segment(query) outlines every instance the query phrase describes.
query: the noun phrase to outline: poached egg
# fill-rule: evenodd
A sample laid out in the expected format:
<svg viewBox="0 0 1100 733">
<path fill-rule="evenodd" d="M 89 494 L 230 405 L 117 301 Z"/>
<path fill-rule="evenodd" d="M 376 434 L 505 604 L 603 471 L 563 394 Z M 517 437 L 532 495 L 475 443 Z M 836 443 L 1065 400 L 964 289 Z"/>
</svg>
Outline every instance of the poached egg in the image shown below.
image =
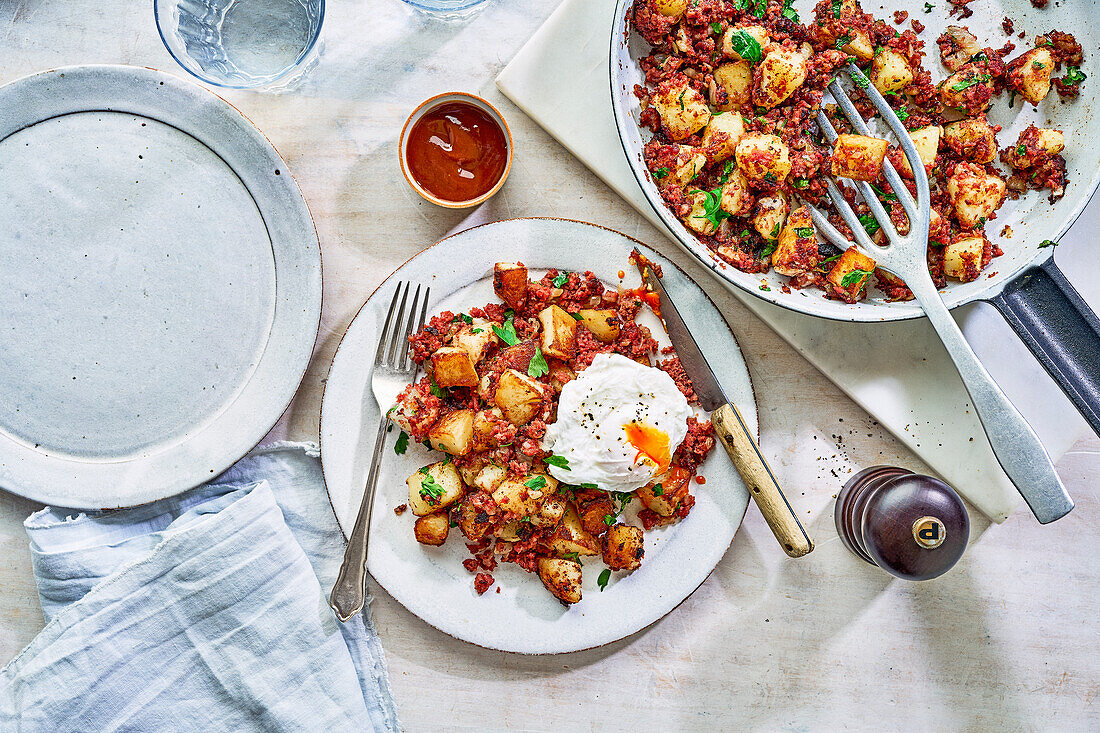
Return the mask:
<svg viewBox="0 0 1100 733">
<path fill-rule="evenodd" d="M 660 369 L 643 365 L 619 354 L 600 354 L 574 379 L 564 385 L 560 395 L 556 421 L 548 427 L 543 442 L 544 449 L 567 460 L 568 468 L 549 464 L 548 471 L 555 479 L 573 485 L 594 484 L 603 490 L 625 492 L 637 490 L 668 470 L 673 455 L 687 434 L 687 420 L 693 413 L 685 398 L 669 375 Z"/>
</svg>

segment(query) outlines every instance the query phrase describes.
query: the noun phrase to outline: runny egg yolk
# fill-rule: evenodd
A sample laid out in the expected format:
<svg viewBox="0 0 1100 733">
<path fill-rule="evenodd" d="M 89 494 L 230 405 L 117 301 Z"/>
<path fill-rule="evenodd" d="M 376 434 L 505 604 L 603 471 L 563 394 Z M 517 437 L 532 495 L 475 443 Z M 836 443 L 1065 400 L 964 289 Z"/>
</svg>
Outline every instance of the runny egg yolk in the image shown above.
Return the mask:
<svg viewBox="0 0 1100 733">
<path fill-rule="evenodd" d="M 655 476 L 663 473 L 669 466 L 671 462 L 670 440 L 667 433 L 645 423 L 632 422 L 623 426 L 628 442 L 639 452 L 635 458 L 635 464 L 641 463 L 645 459 L 655 465 Z"/>
</svg>

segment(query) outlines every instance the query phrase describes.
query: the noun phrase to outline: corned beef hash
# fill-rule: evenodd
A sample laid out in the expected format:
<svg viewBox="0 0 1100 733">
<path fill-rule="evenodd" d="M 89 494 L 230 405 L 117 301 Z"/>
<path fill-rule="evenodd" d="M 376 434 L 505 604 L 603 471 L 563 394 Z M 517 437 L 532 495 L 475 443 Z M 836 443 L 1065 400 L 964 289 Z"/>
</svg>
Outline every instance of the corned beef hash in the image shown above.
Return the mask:
<svg viewBox="0 0 1100 733">
<path fill-rule="evenodd" d="M 426 374 L 403 391 L 388 417 L 402 429 L 394 450 L 404 454 L 410 438 L 444 454 L 440 460 L 420 468 L 407 479 L 409 502 L 394 511 L 413 510 L 415 538 L 422 544 L 439 546 L 456 527 L 472 556 L 463 562 L 480 594 L 495 583 L 491 574 L 499 562 L 510 562 L 538 575 L 549 592 L 568 605 L 581 600 L 582 560 L 599 556 L 605 566 L 597 581 L 602 592 L 614 571 L 634 571 L 644 559 L 644 532 L 675 523 L 689 514 L 695 501 L 690 488 L 699 466 L 715 445 L 711 422 L 697 418 L 689 403 L 698 402 L 688 378 L 671 348 L 661 349 L 648 328 L 635 320 L 641 308 L 654 306 L 655 294 L 640 290 L 608 289 L 594 274 L 551 270 L 533 281 L 523 263 L 496 263 L 493 288 L 501 300 L 459 313 L 443 311 L 409 339 L 414 359 Z M 639 527 L 627 522 L 623 511 L 637 499 Z"/>
<path fill-rule="evenodd" d="M 913 173 L 899 147 L 879 138 L 850 134 L 850 124 L 828 103 L 823 108 L 841 134 L 833 147 L 826 144 L 815 124 L 827 86 L 850 60 L 865 72 L 856 87 L 874 86 L 892 105 L 919 150 L 933 190 L 927 266 L 938 288 L 951 279 L 972 282 L 1002 251 L 989 240 L 984 229 L 1008 196 L 1016 198 L 1030 189 L 1048 189 L 1051 203 L 1062 196 L 1067 182 L 1063 131 L 1031 125 L 1008 147 L 1000 148 L 999 127 L 985 117 L 997 96 L 1006 94 L 1009 108 L 1040 104 L 1054 87 L 1063 101 L 1075 99 L 1084 80 L 1082 48 L 1070 33 L 1053 31 L 1029 40 L 1006 18 L 1001 27 L 980 29 L 981 40 L 967 27 L 950 25 L 936 41 L 942 66 L 937 84 L 925 62 L 923 13 L 954 11 L 965 17 L 965 2 L 912 4 L 912 10 L 892 13 L 899 30 L 865 12 L 856 0 L 820 0 L 804 25 L 789 0 L 635 0 L 630 17 L 633 29 L 653 47 L 640 63 L 647 85 L 634 88 L 642 107 L 640 123 L 654 133 L 644 150 L 645 163 L 667 206 L 718 258 L 749 274 L 774 271 L 790 278 L 784 288 L 820 287 L 828 297 L 853 303 L 866 297 L 871 274 L 888 300 L 911 299 L 908 288 L 853 247 L 845 252 L 818 238 L 804 202 L 820 204 L 826 196 L 825 175 L 870 182 L 898 230 L 907 234 L 909 221 L 881 171 L 888 158 L 914 194 Z M 854 188 L 840 184 L 869 235 L 881 244 L 885 236 Z M 854 93 L 853 101 L 868 121 L 876 114 L 864 96 Z M 832 222 L 851 239 L 851 231 L 834 212 Z M 1009 41 L 995 50 L 992 34 L 1008 35 Z"/>
</svg>

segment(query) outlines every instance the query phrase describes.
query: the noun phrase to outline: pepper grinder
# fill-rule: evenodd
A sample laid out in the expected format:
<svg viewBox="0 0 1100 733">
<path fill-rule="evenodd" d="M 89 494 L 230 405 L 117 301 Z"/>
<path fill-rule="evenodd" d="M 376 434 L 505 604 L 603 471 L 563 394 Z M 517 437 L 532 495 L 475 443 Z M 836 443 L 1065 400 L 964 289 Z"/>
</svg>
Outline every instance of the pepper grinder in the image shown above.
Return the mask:
<svg viewBox="0 0 1100 733">
<path fill-rule="evenodd" d="M 962 556 L 969 538 L 969 517 L 961 498 L 952 488 L 941 480 L 896 467 L 876 466 L 860 471 L 845 484 L 837 498 L 834 517 L 839 535 L 849 550 L 866 561 L 897 577 L 907 580 L 927 580 L 940 576 L 952 568 Z"/>
</svg>

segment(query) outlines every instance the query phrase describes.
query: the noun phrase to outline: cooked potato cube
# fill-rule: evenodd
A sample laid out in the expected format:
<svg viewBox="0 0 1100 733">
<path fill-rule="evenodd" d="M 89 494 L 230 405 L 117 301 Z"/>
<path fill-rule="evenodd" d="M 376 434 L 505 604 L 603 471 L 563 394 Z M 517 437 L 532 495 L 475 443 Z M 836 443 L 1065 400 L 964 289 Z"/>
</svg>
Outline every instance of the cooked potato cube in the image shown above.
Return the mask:
<svg viewBox="0 0 1100 733">
<path fill-rule="evenodd" d="M 739 171 L 751 182 L 764 182 L 774 184 L 782 183 L 790 173 L 791 167 L 788 146 L 776 135 L 767 134 L 747 133 L 740 140 L 736 149 L 736 160 Z"/>
<path fill-rule="evenodd" d="M 603 548 L 602 557 L 606 565 L 613 570 L 633 570 L 639 567 L 644 554 L 643 539 L 643 532 L 641 528 L 629 525 L 618 523 L 609 528 L 603 539 Z"/>
<path fill-rule="evenodd" d="M 708 216 L 707 203 L 711 198 L 706 192 L 698 191 L 691 195 L 692 207 L 683 221 L 687 227 L 703 235 L 713 235 L 717 230 L 713 214 Z"/>
<path fill-rule="evenodd" d="M 493 499 L 503 511 L 511 512 L 521 517 L 527 517 L 535 514 L 539 511 L 541 500 L 545 494 L 553 493 L 557 486 L 557 481 L 551 477 L 539 474 L 533 474 L 521 479 L 511 478 L 506 478 L 498 484 L 492 493 Z"/>
<path fill-rule="evenodd" d="M 673 140 L 681 140 L 697 132 L 708 124 L 711 114 L 705 100 L 700 93 L 684 81 L 669 81 L 660 84 L 652 97 L 652 104 L 659 114 L 664 129 Z"/>
<path fill-rule="evenodd" d="M 406 480 L 409 493 L 409 506 L 415 516 L 425 516 L 448 506 L 461 498 L 464 492 L 464 486 L 455 466 L 449 462 L 438 462 L 417 470 Z"/>
<path fill-rule="evenodd" d="M 722 112 L 739 110 L 751 103 L 752 83 L 752 67 L 750 62 L 742 60 L 721 65 L 712 72 L 715 84 L 712 93 L 712 102 L 715 108 Z"/>
<path fill-rule="evenodd" d="M 871 59 L 874 55 L 874 47 L 867 32 L 862 30 L 857 30 L 849 34 L 850 40 L 839 49 L 844 52 L 855 56 L 864 61 Z"/>
<path fill-rule="evenodd" d="M 718 162 L 724 161 L 734 155 L 736 145 L 745 131 L 744 119 L 739 112 L 728 112 L 713 116 L 704 131 L 702 138 L 702 145 L 706 149 L 711 160 Z"/>
<path fill-rule="evenodd" d="M 820 260 L 818 244 L 808 206 L 802 206 L 792 212 L 778 239 L 775 251 L 772 255 L 772 265 L 776 272 L 783 275 L 794 276 L 806 273 L 816 268 Z"/>
<path fill-rule="evenodd" d="M 502 262 L 496 264 L 494 268 L 494 289 L 498 297 L 513 309 L 521 309 L 526 302 L 528 290 L 528 269 L 521 263 L 508 263 Z"/>
<path fill-rule="evenodd" d="M 965 160 L 976 163 L 988 163 L 994 161 L 997 155 L 997 144 L 994 130 L 984 118 L 971 118 L 948 124 L 944 129 L 944 141 L 955 153 Z"/>
<path fill-rule="evenodd" d="M 599 552 L 597 543 L 590 533 L 584 529 L 580 516 L 572 504 L 567 502 L 565 509 L 560 521 L 548 538 L 549 550 L 560 556 L 575 553 L 581 556 L 595 555 Z"/>
<path fill-rule="evenodd" d="M 1031 169 L 1045 159 L 1062 152 L 1065 146 L 1065 138 L 1063 133 L 1057 130 L 1048 128 L 1039 128 L 1031 124 L 1019 137 L 1016 144 L 1004 151 L 1003 160 L 1016 171 Z"/>
<path fill-rule="evenodd" d="M 579 323 L 590 331 L 596 339 L 604 343 L 614 342 L 620 336 L 620 320 L 616 311 L 611 309 L 583 309 L 577 312 L 581 319 Z"/>
<path fill-rule="evenodd" d="M 958 26 L 948 26 L 938 40 L 941 48 L 941 62 L 952 72 L 956 72 L 961 68 L 974 56 L 983 50 L 976 37 L 965 28 Z"/>
<path fill-rule="evenodd" d="M 967 282 L 974 280 L 978 277 L 981 271 L 985 242 L 984 237 L 967 235 L 944 246 L 943 251 L 943 270 L 946 275 Z"/>
<path fill-rule="evenodd" d="M 452 345 L 466 351 L 475 367 L 484 358 L 489 349 L 499 341 L 489 322 L 482 320 L 475 320 L 474 323 L 460 330 L 452 339 Z"/>
<path fill-rule="evenodd" d="M 547 387 L 513 369 L 508 369 L 499 378 L 493 398 L 494 402 L 502 411 L 505 418 L 515 425 L 523 425 L 531 421 L 540 410 L 547 396 Z"/>
<path fill-rule="evenodd" d="M 707 161 L 706 156 L 701 149 L 686 145 L 680 145 L 678 155 L 669 175 L 659 180 L 662 185 L 674 185 L 685 186 L 697 177 L 705 166 Z"/>
<path fill-rule="evenodd" d="M 992 102 L 993 76 L 981 66 L 968 65 L 946 79 L 939 85 L 939 92 L 942 103 L 946 106 L 965 110 L 973 115 L 990 108 Z"/>
<path fill-rule="evenodd" d="M 688 0 L 654 0 L 654 6 L 658 13 L 664 16 L 674 18 L 678 18 L 683 15 L 688 6 Z"/>
<path fill-rule="evenodd" d="M 847 249 L 835 263 L 827 278 L 833 292 L 848 302 L 856 302 L 864 296 L 869 279 L 875 268 L 875 261 L 862 254 L 854 246 Z"/>
<path fill-rule="evenodd" d="M 499 465 L 490 463 L 481 468 L 472 479 L 469 483 L 472 487 L 486 492 L 490 494 L 501 484 L 508 474 L 505 469 Z"/>
<path fill-rule="evenodd" d="M 495 528 L 492 534 L 496 539 L 506 542 L 518 542 L 528 537 L 532 531 L 531 522 L 515 519 L 506 522 Z"/>
<path fill-rule="evenodd" d="M 668 518 L 672 516 L 683 500 L 689 493 L 692 473 L 678 466 L 656 478 L 649 484 L 639 489 L 635 492 L 645 507 L 662 517 Z"/>
<path fill-rule="evenodd" d="M 1024 99 L 1036 105 L 1045 99 L 1051 87 L 1051 78 L 1054 68 L 1054 59 L 1047 46 L 1030 50 L 1008 64 L 1008 74 L 1007 83 L 1009 88 L 1017 90 Z"/>
<path fill-rule="evenodd" d="M 908 132 L 926 169 L 934 165 L 938 152 L 940 140 L 943 133 L 943 128 L 937 125 L 932 125 Z M 905 175 L 912 177 L 913 172 L 906 157 L 902 151 L 898 157 L 899 166 L 895 166 Z"/>
<path fill-rule="evenodd" d="M 831 160 L 831 168 L 833 176 L 865 181 L 874 181 L 880 177 L 884 158 L 890 147 L 889 141 L 862 135 L 840 134 L 836 140 Z"/>
<path fill-rule="evenodd" d="M 444 544 L 449 532 L 449 519 L 446 512 L 438 512 L 417 518 L 414 527 L 414 535 L 417 542 L 428 545 L 439 546 Z"/>
<path fill-rule="evenodd" d="M 743 33 L 754 39 L 761 49 L 768 45 L 770 38 L 766 29 L 758 25 L 743 25 L 741 26 L 727 28 L 723 34 L 722 47 L 724 55 L 736 61 L 744 60 L 738 50 L 744 47 L 741 39 Z"/>
<path fill-rule="evenodd" d="M 443 346 L 430 356 L 433 375 L 437 384 L 442 387 L 472 387 L 478 384 L 479 378 L 470 355 L 466 350 L 456 346 Z"/>
<path fill-rule="evenodd" d="M 508 425 L 508 421 L 503 418 L 503 412 L 497 407 L 492 410 L 481 410 L 476 412 L 473 421 L 473 450 L 483 452 L 499 446 L 498 434 L 501 423 Z M 489 400 L 493 397 L 490 393 Z M 487 374 L 485 379 L 489 378 Z"/>
<path fill-rule="evenodd" d="M 874 59 L 870 79 L 873 85 L 884 94 L 899 91 L 911 84 L 915 77 L 914 71 L 906 58 L 896 51 L 885 47 Z"/>
<path fill-rule="evenodd" d="M 532 524 L 539 528 L 552 527 L 560 521 L 566 509 L 566 501 L 564 497 L 556 494 L 550 494 L 544 498 L 539 507 L 539 511 L 532 515 L 531 520 Z"/>
<path fill-rule="evenodd" d="M 492 517 L 486 512 L 478 508 L 468 497 L 459 506 L 456 520 L 459 530 L 471 541 L 476 542 L 485 537 L 491 530 L 493 526 Z"/>
<path fill-rule="evenodd" d="M 555 359 L 548 360 L 549 374 L 549 383 L 555 394 L 560 394 L 565 384 L 576 378 L 576 372 L 563 361 Z"/>
<path fill-rule="evenodd" d="M 734 170 L 721 189 L 720 208 L 733 216 L 748 216 L 751 211 L 754 200 L 747 178 L 739 171 Z"/>
<path fill-rule="evenodd" d="M 1006 184 L 1000 177 L 987 173 L 982 167 L 969 163 L 959 163 L 947 184 L 947 192 L 954 206 L 957 221 L 965 229 L 974 229 L 982 224 L 1000 207 L 1006 192 Z"/>
<path fill-rule="evenodd" d="M 428 433 L 428 438 L 433 448 L 452 455 L 464 455 L 471 450 L 473 443 L 473 425 L 475 414 L 475 410 L 463 409 L 445 414 Z"/>
<path fill-rule="evenodd" d="M 808 43 L 794 49 L 772 43 L 760 65 L 759 86 L 754 95 L 754 100 L 756 104 L 767 109 L 772 109 L 788 99 L 807 79 L 808 61 L 813 52 Z"/>
<path fill-rule="evenodd" d="M 757 202 L 752 219 L 753 226 L 760 235 L 767 240 L 774 240 L 778 238 L 785 222 L 790 209 L 786 197 L 781 194 L 761 197 Z"/>
<path fill-rule="evenodd" d="M 598 537 L 608 530 L 607 517 L 615 517 L 615 508 L 610 496 L 602 492 L 597 498 L 587 501 L 580 502 L 579 509 L 582 525 L 591 535 Z"/>
<path fill-rule="evenodd" d="M 398 398 L 395 406 L 387 414 L 390 420 L 396 424 L 403 430 L 411 434 L 420 435 L 437 421 L 441 410 L 439 403 L 428 391 L 414 386 L 401 393 Z"/>
<path fill-rule="evenodd" d="M 542 327 L 541 344 L 542 353 L 546 356 L 566 360 L 572 357 L 575 351 L 575 334 L 577 322 L 568 312 L 556 305 L 550 305 L 539 313 L 538 318 Z"/>
<path fill-rule="evenodd" d="M 565 604 L 574 604 L 581 600 L 582 567 L 578 561 L 557 558 L 540 557 L 537 566 L 539 578 L 547 589 L 557 598 Z"/>
</svg>

